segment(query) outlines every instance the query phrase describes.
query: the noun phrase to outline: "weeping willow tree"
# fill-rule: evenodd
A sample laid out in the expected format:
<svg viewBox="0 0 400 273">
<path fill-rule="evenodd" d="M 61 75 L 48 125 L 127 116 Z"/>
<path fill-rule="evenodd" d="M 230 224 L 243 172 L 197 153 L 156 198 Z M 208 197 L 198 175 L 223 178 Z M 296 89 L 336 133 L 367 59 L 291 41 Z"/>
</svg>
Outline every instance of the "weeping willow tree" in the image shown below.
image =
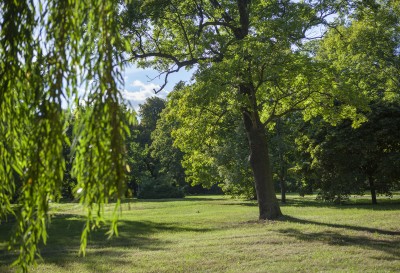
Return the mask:
<svg viewBox="0 0 400 273">
<path fill-rule="evenodd" d="M 123 83 L 121 75 L 122 52 L 126 50 L 125 45 L 119 35 L 118 11 L 120 7 L 117 1 L 94 0 L 66 1 L 49 0 L 44 1 L 2 0 L 0 6 L 0 80 L 0 220 L 5 221 L 8 216 L 17 219 L 10 246 L 19 249 L 19 256 L 15 263 L 25 271 L 39 253 L 38 244 L 46 241 L 46 226 L 49 221 L 49 203 L 59 195 L 64 172 L 63 143 L 68 140 L 66 134 L 68 115 L 84 101 L 85 108 L 74 131 L 72 146 L 74 154 L 73 173 L 77 178 L 81 196 L 80 201 L 87 210 L 87 220 L 81 239 L 81 250 L 84 254 L 88 232 L 103 221 L 103 206 L 111 197 L 117 200 L 110 232 L 115 234 L 119 201 L 123 191 L 124 177 L 126 173 L 124 141 L 128 133 L 126 119 L 119 105 L 122 101 L 120 90 Z M 16 205 L 12 205 L 12 198 L 17 190 L 21 192 Z M 16 186 L 18 180 L 21 186 Z"/>
</svg>

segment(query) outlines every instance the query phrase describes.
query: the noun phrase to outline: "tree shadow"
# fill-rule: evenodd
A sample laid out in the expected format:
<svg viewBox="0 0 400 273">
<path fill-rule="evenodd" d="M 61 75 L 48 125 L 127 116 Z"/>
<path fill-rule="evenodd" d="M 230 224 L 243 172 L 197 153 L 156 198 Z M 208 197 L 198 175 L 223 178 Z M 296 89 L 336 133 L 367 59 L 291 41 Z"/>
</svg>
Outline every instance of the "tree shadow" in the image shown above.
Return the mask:
<svg viewBox="0 0 400 273">
<path fill-rule="evenodd" d="M 388 259 L 396 259 L 400 258 L 400 231 L 384 230 L 384 229 L 356 226 L 341 224 L 333 224 L 301 219 L 290 216 L 284 216 L 279 220 L 295 223 L 322 226 L 332 228 L 343 229 L 360 232 L 390 236 L 390 239 L 380 239 L 365 235 L 348 235 L 343 234 L 339 231 L 304 232 L 300 230 L 292 228 L 280 229 L 279 232 L 288 236 L 296 238 L 303 241 L 316 241 L 326 243 L 330 245 L 348 246 L 353 245 L 361 247 L 383 251 L 391 255 Z"/>
<path fill-rule="evenodd" d="M 166 202 L 187 201 L 219 201 L 228 200 L 225 198 L 220 196 L 224 196 L 222 195 L 216 195 L 212 197 L 209 197 L 213 195 L 186 195 L 185 197 L 181 198 L 172 198 L 150 199 L 138 199 L 137 197 L 133 198 L 124 198 L 121 200 L 121 204 L 132 203 L 143 203 L 150 202 L 148 203 L 157 202 Z M 59 203 L 66 204 L 74 203 L 79 204 L 79 200 L 64 198 L 63 198 L 57 202 Z M 115 204 L 117 200 L 110 200 L 109 204 Z"/>
<path fill-rule="evenodd" d="M 279 202 L 280 207 L 309 207 L 322 208 L 347 209 L 360 209 L 380 211 L 385 211 L 400 210 L 400 200 L 384 200 L 387 202 L 383 202 L 376 204 L 378 205 L 373 205 L 369 203 L 352 203 L 352 202 L 341 204 L 337 204 L 330 202 L 326 202 L 318 200 L 295 198 L 297 199 L 288 199 L 285 203 Z M 236 206 L 257 207 L 258 205 L 256 201 L 252 200 L 244 200 L 241 202 L 224 203 L 220 205 L 232 206 Z"/>
<path fill-rule="evenodd" d="M 336 204 L 332 202 L 328 202 L 309 198 L 298 197 L 294 198 L 287 199 L 285 203 L 279 202 L 280 207 L 310 207 L 323 208 L 346 209 L 351 209 L 358 208 L 356 209 L 376 210 L 381 211 L 400 210 L 400 200 L 396 199 L 380 200 L 381 202 L 376 205 L 371 204 L 369 201 L 357 202 L 352 201 L 340 204 Z M 220 204 L 222 205 L 231 206 L 233 205 L 249 207 L 258 207 L 257 201 L 253 200 L 243 200 L 242 202 L 228 203 Z"/>
<path fill-rule="evenodd" d="M 102 270 L 100 265 L 91 258 L 98 259 L 104 256 L 108 261 L 113 259 L 120 264 L 125 262 L 121 258 L 124 253 L 123 248 L 134 248 L 149 251 L 155 251 L 165 249 L 173 242 L 156 238 L 151 235 L 163 232 L 206 232 L 211 230 L 204 228 L 195 228 L 178 226 L 173 224 L 152 222 L 153 221 L 140 221 L 122 220 L 118 221 L 118 228 L 119 236 L 110 238 L 105 233 L 109 230 L 107 225 L 91 232 L 89 236 L 87 247 L 87 256 L 83 259 L 78 257 L 78 253 L 80 245 L 81 235 L 85 222 L 86 218 L 80 215 L 66 214 L 58 214 L 53 217 L 48 229 L 48 235 L 47 244 L 39 246 L 41 257 L 48 263 L 52 263 L 62 267 L 67 266 L 71 261 L 83 263 L 91 267 L 91 271 L 96 272 L 107 272 L 107 270 Z M 4 247 L 0 249 L 0 265 L 10 265 L 17 257 L 17 251 L 8 252 Z M 13 223 L 2 223 L 0 230 L 0 246 L 9 240 L 12 231 Z M 91 253 L 95 253 L 92 258 Z"/>
<path fill-rule="evenodd" d="M 156 199 L 137 199 L 135 198 L 125 199 L 121 202 L 124 203 L 143 203 L 150 202 L 148 203 L 157 202 L 165 202 L 188 201 L 192 202 L 195 201 L 225 201 L 228 199 L 221 197 L 213 197 L 215 198 L 203 196 L 205 197 L 193 196 L 186 196 L 183 198 L 176 198 Z"/>
<path fill-rule="evenodd" d="M 345 229 L 362 232 L 376 233 L 381 235 L 400 236 L 400 231 L 394 231 L 386 230 L 375 228 L 356 226 L 341 224 L 326 223 L 308 220 L 298 218 L 290 216 L 283 216 L 278 220 L 281 221 L 291 222 L 295 223 L 306 224 L 321 226 L 329 227 L 334 228 Z"/>
<path fill-rule="evenodd" d="M 381 211 L 400 210 L 400 200 L 397 199 L 381 200 L 381 202 L 376 205 L 371 204 L 369 201 L 365 201 L 357 203 L 351 201 L 340 204 L 336 204 L 332 202 L 326 202 L 318 200 L 314 200 L 306 199 L 303 200 L 299 199 L 290 199 L 282 206 L 306 207 L 317 207 L 326 208 L 347 209 L 351 209 L 358 208 L 356 209 L 376 210 Z"/>
</svg>

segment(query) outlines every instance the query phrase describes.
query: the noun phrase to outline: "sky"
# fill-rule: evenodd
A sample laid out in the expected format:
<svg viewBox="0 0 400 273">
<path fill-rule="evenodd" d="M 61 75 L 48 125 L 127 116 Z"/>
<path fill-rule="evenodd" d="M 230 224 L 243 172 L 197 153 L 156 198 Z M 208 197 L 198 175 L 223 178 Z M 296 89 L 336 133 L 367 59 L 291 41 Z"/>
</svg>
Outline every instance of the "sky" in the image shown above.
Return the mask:
<svg viewBox="0 0 400 273">
<path fill-rule="evenodd" d="M 158 89 L 164 82 L 164 75 L 159 76 L 159 72 L 149 69 L 141 69 L 132 65 L 126 68 L 124 74 L 125 86 L 123 94 L 124 98 L 128 101 L 132 108 L 133 108 L 137 111 L 140 104 L 143 104 L 147 97 L 157 96 L 165 99 L 168 94 L 179 81 L 190 81 L 192 73 L 193 72 L 182 69 L 178 72 L 169 75 L 168 79 L 168 83 L 164 89 L 157 94 L 155 94 L 154 89 Z"/>
</svg>

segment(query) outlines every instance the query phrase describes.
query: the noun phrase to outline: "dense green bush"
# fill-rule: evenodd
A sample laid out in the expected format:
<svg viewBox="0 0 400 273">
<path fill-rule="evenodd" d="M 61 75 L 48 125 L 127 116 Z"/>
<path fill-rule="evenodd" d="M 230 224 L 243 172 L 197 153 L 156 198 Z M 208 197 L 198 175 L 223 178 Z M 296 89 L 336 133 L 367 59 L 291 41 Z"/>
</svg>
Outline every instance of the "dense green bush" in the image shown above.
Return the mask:
<svg viewBox="0 0 400 273">
<path fill-rule="evenodd" d="M 183 198 L 185 195 L 183 189 L 174 185 L 173 181 L 169 177 L 165 175 L 166 176 L 161 176 L 157 178 L 149 177 L 143 180 L 139 188 L 138 195 L 138 199 L 152 199 L 175 198 Z"/>
</svg>

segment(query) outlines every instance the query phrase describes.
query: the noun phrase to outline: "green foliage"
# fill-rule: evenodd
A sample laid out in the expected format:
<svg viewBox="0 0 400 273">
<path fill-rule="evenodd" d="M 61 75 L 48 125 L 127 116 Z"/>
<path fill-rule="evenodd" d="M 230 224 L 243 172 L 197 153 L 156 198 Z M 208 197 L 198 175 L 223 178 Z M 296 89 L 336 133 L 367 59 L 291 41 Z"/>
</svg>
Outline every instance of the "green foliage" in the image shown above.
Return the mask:
<svg viewBox="0 0 400 273">
<path fill-rule="evenodd" d="M 182 186 L 182 180 L 184 180 L 182 168 L 179 159 L 174 158 L 170 151 L 175 152 L 172 145 L 169 126 L 165 123 L 159 124 L 161 114 L 165 106 L 165 101 L 157 96 L 146 99 L 145 103 L 140 105 L 139 113 L 141 118 L 140 123 L 131 127 L 133 137 L 130 138 L 128 157 L 129 165 L 132 166 L 132 173 L 129 186 L 137 192 L 137 197 L 146 199 L 153 198 L 180 198 L 184 196 L 183 190 L 178 186 Z"/>
<path fill-rule="evenodd" d="M 75 192 L 86 209 L 87 222 L 81 237 L 81 250 L 84 254 L 88 232 L 103 222 L 104 203 L 117 199 L 110 234 L 116 233 L 117 208 L 125 191 L 127 172 L 134 170 L 129 179 L 158 189 L 180 182 L 179 152 L 170 146 L 173 137 L 175 146 L 184 153 L 183 162 L 188 179 L 194 183 L 210 186 L 220 182 L 231 193 L 249 195 L 252 191 L 245 136 L 246 131 L 251 155 L 258 152 L 251 143 L 265 143 L 265 129 L 292 112 L 300 111 L 308 121 L 318 115 L 332 124 L 343 124 L 337 131 L 327 127 L 324 142 L 347 138 L 350 134 L 365 131 L 364 135 L 377 138 L 361 138 L 360 145 L 351 145 L 362 154 L 363 163 L 354 160 L 347 165 L 299 162 L 298 169 L 331 168 L 325 181 L 338 181 L 346 187 L 325 190 L 346 194 L 363 189 L 361 181 L 369 162 L 381 161 L 386 163 L 373 168 L 374 181 L 382 192 L 388 192 L 398 177 L 391 164 L 398 164 L 396 130 L 389 134 L 383 130 L 397 128 L 393 119 L 379 119 L 382 130 L 364 122 L 369 115 L 372 121 L 381 110 L 368 112 L 372 102 L 382 104 L 399 101 L 399 29 L 400 7 L 397 1 L 263 1 L 188 1 L 134 0 L 127 4 L 120 1 L 1 1 L 0 6 L 0 155 L 0 220 L 14 214 L 17 220 L 12 245 L 18 247 L 20 256 L 16 262 L 24 271 L 39 253 L 37 247 L 40 242 L 46 243 L 49 202 L 59 198 L 66 169 L 77 178 Z M 172 95 L 161 124 L 155 128 L 165 102 L 152 98 L 141 110 L 142 123 L 134 128 L 128 126 L 134 117 L 119 105 L 123 100 L 120 92 L 123 82 L 121 75 L 123 52 L 128 52 L 138 66 L 155 68 L 165 74 L 165 86 L 169 74 L 196 65 L 195 84 L 183 87 Z M 268 166 L 268 148 L 262 146 L 256 158 L 264 162 L 257 184 L 270 192 L 268 204 L 275 202 Z M 316 26 L 327 25 L 326 16 L 335 13 L 340 14 L 323 40 L 304 45 L 307 31 Z M 330 158 L 328 148 L 319 143 L 308 150 L 314 158 Z M 277 153 L 283 171 L 291 159 L 282 155 L 282 141 L 270 140 L 279 149 L 271 149 L 271 154 Z M 349 148 L 348 143 L 340 143 L 332 155 L 345 162 L 347 156 L 336 154 Z M 77 111 L 71 136 L 68 125 L 72 109 Z M 65 152 L 71 143 L 72 167 L 65 161 Z M 355 131 L 341 121 L 348 119 L 360 129 Z M 357 185 L 345 184 L 350 176 L 357 178 Z M 169 152 L 175 154 L 173 163 L 167 163 L 166 158 Z M 173 175 L 167 176 L 168 164 L 174 168 Z M 19 196 L 15 208 L 10 204 L 15 196 Z M 362 143 L 370 145 L 373 149 L 360 149 Z M 356 174 L 348 171 L 349 167 L 360 171 Z M 163 150 L 158 147 L 169 144 L 168 149 Z M 339 172 L 351 174 L 338 177 Z M 62 108 L 68 103 L 68 111 Z M 307 138 L 298 142 L 307 143 Z"/>
<path fill-rule="evenodd" d="M 400 13 L 396 12 L 394 1 L 385 1 L 372 5 L 361 5 L 353 16 L 349 18 L 347 22 L 329 31 L 327 36 L 322 40 L 317 51 L 316 58 L 326 64 L 321 72 L 327 81 L 323 83 L 325 88 L 332 89 L 338 96 L 335 111 L 341 111 L 339 117 L 346 118 L 354 115 L 356 109 L 343 106 L 349 103 L 356 105 L 363 111 L 367 110 L 370 102 L 380 100 L 392 101 L 399 100 L 398 81 L 400 58 L 399 50 L 400 38 Z M 361 116 L 355 120 L 354 126 L 360 125 L 366 119 Z M 333 119 L 333 123 L 337 122 Z"/>
<path fill-rule="evenodd" d="M 281 201 L 285 203 L 285 198 L 286 192 L 302 192 L 302 187 L 298 182 L 299 178 L 293 170 L 293 169 L 300 160 L 295 140 L 299 132 L 298 131 L 302 123 L 302 118 L 300 113 L 293 113 L 291 114 L 280 118 L 275 121 L 274 127 L 269 130 L 268 135 L 269 135 L 271 162 L 274 180 L 281 192 Z"/>
<path fill-rule="evenodd" d="M 173 178 L 179 186 L 186 186 L 184 169 L 183 169 L 181 161 L 183 160 L 183 153 L 177 148 L 172 145 L 174 141 L 171 134 L 174 128 L 176 129 L 179 125 L 177 121 L 171 119 L 167 120 L 166 116 L 168 116 L 169 108 L 165 108 L 157 121 L 156 127 L 151 134 L 151 138 L 152 142 L 150 148 L 150 153 L 151 157 L 159 162 L 160 166 L 159 173 L 165 175 L 167 174 Z"/>
<path fill-rule="evenodd" d="M 351 194 L 360 194 L 370 187 L 372 192 L 388 193 L 397 180 L 393 163 L 397 162 L 393 158 L 386 162 L 385 158 L 392 158 L 387 154 L 383 156 L 383 150 L 392 149 L 379 143 L 378 138 L 389 140 L 389 135 L 383 132 L 391 132 L 396 135 L 396 116 L 388 113 L 395 111 L 391 102 L 397 105 L 400 97 L 398 76 L 399 72 L 400 16 L 397 4 L 393 1 L 387 1 L 379 2 L 372 1 L 354 6 L 354 13 L 344 19 L 341 25 L 329 31 L 327 36 L 314 46 L 315 59 L 321 62 L 321 74 L 325 76 L 321 81 L 321 86 L 326 89 L 331 90 L 338 96 L 333 99 L 333 107 L 328 108 L 323 115 L 326 121 L 338 125 L 337 130 L 327 125 L 317 126 L 311 126 L 315 131 L 317 127 L 320 132 L 309 132 L 313 139 L 302 138 L 299 143 L 311 143 L 312 149 L 305 145 L 305 149 L 309 151 L 313 161 L 312 165 L 304 166 L 303 170 L 308 172 L 309 183 L 322 190 L 321 195 L 323 199 L 340 201 L 347 198 Z M 349 123 L 340 121 L 347 118 L 352 118 L 352 127 L 361 127 L 356 130 L 352 130 Z M 381 113 L 387 113 L 390 117 L 383 119 Z M 387 144 L 391 147 L 396 147 L 395 141 Z M 317 175 L 313 174 L 313 169 L 317 170 Z M 298 170 L 303 168 L 298 164 Z M 389 175 L 391 179 L 385 179 Z"/>
<path fill-rule="evenodd" d="M 131 59 L 140 66 L 154 68 L 166 74 L 166 82 L 169 74 L 178 71 L 182 68 L 196 65 L 195 83 L 182 89 L 172 96 L 168 106 L 170 110 L 166 119 L 171 122 L 176 121 L 180 125 L 172 130 L 175 145 L 184 152 L 183 163 L 188 180 L 192 183 L 208 186 L 219 182 L 228 191 L 252 195 L 251 171 L 248 156 L 250 149 L 246 148 L 251 141 L 245 139 L 245 128 L 239 120 L 248 118 L 251 127 L 263 132 L 263 127 L 272 126 L 277 119 L 296 111 L 303 111 L 307 118 L 322 114 L 341 120 L 340 112 L 347 111 L 346 117 L 358 118 L 355 106 L 358 103 L 348 99 L 342 110 L 337 113 L 329 110 L 338 95 L 330 90 L 326 92 L 321 80 L 321 70 L 325 66 L 303 50 L 303 39 L 307 30 L 314 26 L 326 23 L 325 15 L 342 10 L 343 6 L 335 1 L 323 1 L 318 4 L 313 2 L 227 1 L 215 1 L 196 3 L 189 1 L 136 1 L 127 7 L 123 15 L 126 34 L 132 41 Z M 264 154 L 258 158 L 264 158 L 267 163 L 268 154 Z M 268 137 L 261 132 L 261 138 Z M 268 183 L 265 176 L 262 183 Z"/>
<path fill-rule="evenodd" d="M 77 182 L 76 178 L 72 175 L 73 159 L 73 154 L 71 151 L 71 143 L 73 140 L 73 130 L 76 120 L 74 113 L 69 119 L 68 126 L 65 133 L 68 141 L 63 143 L 63 156 L 65 160 L 66 166 L 63 179 L 61 192 L 61 196 L 71 200 L 75 197 L 74 190 L 76 188 Z"/>
<path fill-rule="evenodd" d="M 80 200 L 87 209 L 87 223 L 82 236 L 81 251 L 84 253 L 88 232 L 102 221 L 102 204 L 107 203 L 110 197 L 119 199 L 122 194 L 125 176 L 124 141 L 128 133 L 125 118 L 118 105 L 122 100 L 119 90 L 122 82 L 121 71 L 122 52 L 126 49 L 119 34 L 119 24 L 117 16 L 120 7 L 118 2 L 110 1 L 1 1 L 0 6 L 1 13 L 0 26 L 0 55 L 3 56 L 0 62 L 0 134 L 1 138 L 0 149 L 2 160 L 0 167 L 0 218 L 4 218 L 8 214 L 15 214 L 17 221 L 11 245 L 18 247 L 20 255 L 16 262 L 24 271 L 39 253 L 37 246 L 40 242 L 46 243 L 47 237 L 46 227 L 49 222 L 48 203 L 59 196 L 65 169 L 65 161 L 63 155 L 63 144 L 69 142 L 66 135 L 69 111 L 62 110 L 62 105 L 71 102 L 76 108 L 81 103 L 78 89 L 83 85 L 86 92 L 84 98 L 88 105 L 79 120 L 79 125 L 74 128 L 73 149 L 75 156 L 73 171 L 78 181 L 78 187 L 83 189 Z M 21 193 L 14 211 L 11 207 L 10 200 L 16 190 L 15 172 L 22 181 Z M 116 221 L 112 222 L 111 234 L 116 232 Z"/>
<path fill-rule="evenodd" d="M 138 199 L 153 199 L 176 198 L 182 198 L 185 196 L 184 192 L 182 188 L 176 186 L 176 181 L 167 174 L 163 174 L 165 175 L 160 175 L 156 178 L 152 177 L 147 177 L 147 179 L 143 179 L 140 184 L 139 188 Z"/>
<path fill-rule="evenodd" d="M 146 99 L 145 103 L 140 105 L 139 114 L 141 118 L 140 123 L 143 127 L 144 130 L 149 131 L 151 132 L 155 130 L 158 121 L 160 117 L 162 111 L 165 107 L 165 102 L 163 99 L 154 96 Z"/>
<path fill-rule="evenodd" d="M 151 157 L 150 152 L 150 147 L 152 143 L 151 134 L 155 129 L 161 113 L 165 106 L 165 101 L 157 97 L 152 97 L 146 99 L 145 103 L 140 105 L 139 114 L 141 117 L 141 121 L 136 127 L 137 132 L 136 136 L 133 140 L 134 142 L 130 144 L 132 148 L 134 145 L 136 150 L 137 150 L 136 155 L 132 158 L 137 166 L 133 167 L 137 172 L 136 183 L 140 185 L 142 183 L 152 178 L 157 178 L 160 167 L 158 161 Z"/>
<path fill-rule="evenodd" d="M 345 121 L 336 127 L 321 124 L 314 127 L 314 132 L 311 136 L 308 149 L 311 153 L 312 159 L 312 168 L 316 172 L 318 179 L 314 186 L 321 190 L 321 199 L 333 201 L 341 201 L 348 198 L 352 194 L 363 194 L 367 190 L 377 191 L 377 193 L 390 195 L 393 190 L 397 190 L 400 185 L 400 173 L 398 167 L 400 155 L 400 126 L 400 109 L 398 104 L 389 104 L 379 103 L 371 106 L 372 112 L 367 114 L 368 122 L 363 123 L 359 128 L 353 129 L 349 121 Z"/>
<path fill-rule="evenodd" d="M 243 148 L 247 145 L 243 125 L 240 121 L 240 113 L 233 108 L 235 101 L 231 99 L 233 93 L 220 89 L 226 96 L 221 96 L 209 88 L 203 89 L 204 85 L 212 85 L 212 83 L 206 82 L 198 85 L 188 86 L 181 86 L 171 93 L 166 110 L 163 116 L 163 120 L 174 125 L 171 132 L 174 139 L 174 145 L 183 152 L 183 159 L 182 164 L 185 169 L 186 178 L 193 185 L 202 185 L 208 188 L 218 183 L 225 192 L 235 195 L 244 195 L 248 197 L 254 197 L 254 189 L 251 171 L 248 161 L 248 150 Z"/>
</svg>

